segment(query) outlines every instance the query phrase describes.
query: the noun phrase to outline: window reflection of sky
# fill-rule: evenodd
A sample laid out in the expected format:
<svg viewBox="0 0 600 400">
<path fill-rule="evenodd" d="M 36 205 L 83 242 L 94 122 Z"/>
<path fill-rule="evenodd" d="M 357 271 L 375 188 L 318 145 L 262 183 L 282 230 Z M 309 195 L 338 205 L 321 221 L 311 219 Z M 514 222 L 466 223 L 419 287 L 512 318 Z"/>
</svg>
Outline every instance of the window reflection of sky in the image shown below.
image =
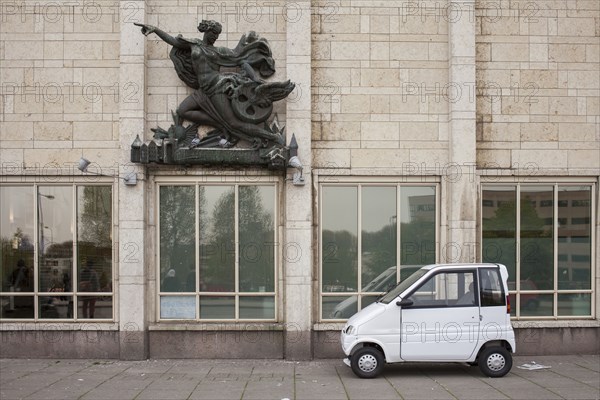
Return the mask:
<svg viewBox="0 0 600 400">
<path fill-rule="evenodd" d="M 322 192 L 322 208 L 328 212 L 323 214 L 323 230 L 340 231 L 347 231 L 357 236 L 358 188 L 355 186 L 326 186 Z M 364 185 L 362 189 L 363 218 L 361 222 L 363 231 L 372 232 L 378 231 L 383 227 L 395 221 L 395 215 L 391 214 L 386 210 L 396 210 L 396 186 L 370 186 Z M 435 188 L 430 186 L 415 186 L 407 187 L 403 186 L 400 191 L 401 195 L 400 203 L 402 223 L 410 223 L 415 216 L 411 216 L 410 208 L 412 199 L 418 200 L 419 204 L 425 202 L 433 207 L 435 211 Z M 417 214 L 423 215 L 428 214 L 435 215 L 434 211 Z"/>
</svg>

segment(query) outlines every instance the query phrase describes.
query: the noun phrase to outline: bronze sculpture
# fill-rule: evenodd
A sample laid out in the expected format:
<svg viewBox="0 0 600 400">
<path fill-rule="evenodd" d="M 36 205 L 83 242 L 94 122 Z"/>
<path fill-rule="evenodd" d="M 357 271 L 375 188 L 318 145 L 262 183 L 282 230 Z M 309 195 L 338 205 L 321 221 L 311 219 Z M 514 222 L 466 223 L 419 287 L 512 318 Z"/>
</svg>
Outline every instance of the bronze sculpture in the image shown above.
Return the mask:
<svg viewBox="0 0 600 400">
<path fill-rule="evenodd" d="M 202 39 L 188 39 L 181 36 L 174 37 L 154 26 L 136 23 L 146 36 L 153 33 L 172 46 L 170 57 L 181 80 L 195 91 L 180 104 L 174 117 L 175 124 L 167 132 L 161 128 L 154 129 L 156 139 L 170 138 L 179 140 L 178 146 L 184 145 L 188 148 L 232 147 L 242 140 L 249 141 L 254 149 L 285 146 L 285 140 L 281 132 L 265 123 L 273 111 L 272 103 L 288 96 L 295 86 L 292 82 L 266 82 L 262 79 L 273 75 L 275 71 L 275 63 L 267 40 L 258 36 L 254 31 L 244 34 L 235 48 L 215 47 L 214 44 L 222 30 L 221 23 L 203 20 L 198 26 L 198 30 L 204 34 Z M 215 128 L 200 140 L 195 132 L 198 125 L 208 125 Z M 220 72 L 220 67 L 239 67 L 241 72 Z M 189 121 L 194 124 L 183 128 L 181 120 Z"/>
</svg>

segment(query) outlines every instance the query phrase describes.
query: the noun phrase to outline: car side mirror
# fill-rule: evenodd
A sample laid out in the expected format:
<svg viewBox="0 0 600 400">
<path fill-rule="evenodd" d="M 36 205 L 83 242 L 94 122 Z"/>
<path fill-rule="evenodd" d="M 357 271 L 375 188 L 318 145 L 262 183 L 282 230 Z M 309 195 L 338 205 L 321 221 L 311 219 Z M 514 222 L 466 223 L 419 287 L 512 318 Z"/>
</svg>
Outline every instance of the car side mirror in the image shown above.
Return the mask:
<svg viewBox="0 0 600 400">
<path fill-rule="evenodd" d="M 396 302 L 396 305 L 402 307 L 409 307 L 413 305 L 414 303 L 414 301 L 413 300 L 409 298 L 406 298 Z"/>
</svg>

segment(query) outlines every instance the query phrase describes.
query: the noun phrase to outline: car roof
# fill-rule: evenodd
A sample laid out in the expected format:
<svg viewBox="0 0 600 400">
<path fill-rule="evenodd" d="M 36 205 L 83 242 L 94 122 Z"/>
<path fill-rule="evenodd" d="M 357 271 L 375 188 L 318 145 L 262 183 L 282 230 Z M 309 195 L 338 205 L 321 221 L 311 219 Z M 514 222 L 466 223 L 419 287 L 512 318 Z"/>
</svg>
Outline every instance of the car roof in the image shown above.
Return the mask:
<svg viewBox="0 0 600 400">
<path fill-rule="evenodd" d="M 495 267 L 499 267 L 499 264 L 489 263 L 454 263 L 452 264 L 431 264 L 423 267 L 423 269 L 431 270 L 431 269 L 443 267 L 444 268 L 460 269 L 469 268 L 480 268 L 484 267 L 486 268 Z"/>
</svg>

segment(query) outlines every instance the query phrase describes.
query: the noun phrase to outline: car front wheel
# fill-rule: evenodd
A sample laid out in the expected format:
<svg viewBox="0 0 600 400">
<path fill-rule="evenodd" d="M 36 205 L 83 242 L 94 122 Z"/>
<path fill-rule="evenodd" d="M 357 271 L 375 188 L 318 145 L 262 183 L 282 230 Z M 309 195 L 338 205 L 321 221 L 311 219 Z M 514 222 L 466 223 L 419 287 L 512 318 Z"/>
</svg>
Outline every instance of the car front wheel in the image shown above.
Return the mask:
<svg viewBox="0 0 600 400">
<path fill-rule="evenodd" d="M 501 377 L 507 374 L 512 369 L 512 357 L 510 352 L 503 347 L 490 347 L 483 350 L 480 354 L 478 364 L 481 371 L 484 375 L 491 377 Z"/>
<path fill-rule="evenodd" d="M 382 353 L 374 347 L 362 347 L 353 354 L 351 358 L 351 368 L 356 375 L 361 378 L 374 378 L 380 374 L 384 366 L 384 358 Z"/>
</svg>

